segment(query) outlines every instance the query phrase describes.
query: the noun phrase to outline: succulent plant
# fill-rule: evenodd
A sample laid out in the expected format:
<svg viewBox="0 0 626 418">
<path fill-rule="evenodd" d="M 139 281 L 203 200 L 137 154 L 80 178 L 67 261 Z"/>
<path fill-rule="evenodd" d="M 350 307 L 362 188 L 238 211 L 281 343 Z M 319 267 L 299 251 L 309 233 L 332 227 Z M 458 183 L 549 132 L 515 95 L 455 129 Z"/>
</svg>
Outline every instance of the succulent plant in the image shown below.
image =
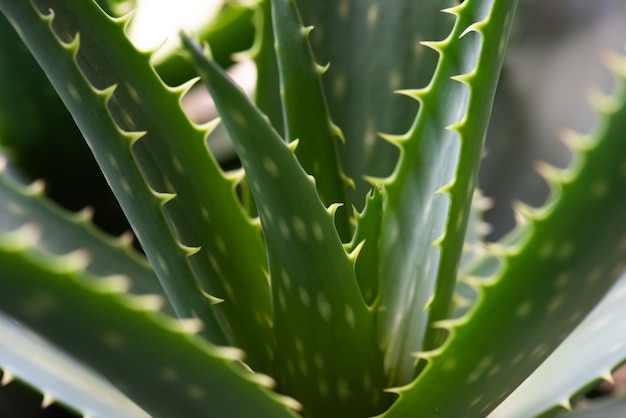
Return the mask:
<svg viewBox="0 0 626 418">
<path fill-rule="evenodd" d="M 177 75 L 190 73 L 190 61 L 214 99 L 221 119 L 201 125 L 190 122 L 179 101 L 198 80 L 193 78 L 176 88 L 166 85 L 152 62 L 153 51 L 137 51 L 125 32 L 132 15 L 113 17 L 92 0 L 0 0 L 0 8 L 44 71 L 79 128 L 140 243 L 145 257 L 131 249 L 127 235 L 114 239 L 93 228 L 89 209 L 72 215 L 47 200 L 38 181 L 27 187 L 8 174 L 6 159 L 0 171 L 0 355 L 4 385 L 16 376 L 44 392 L 44 406 L 56 400 L 87 416 L 356 417 L 548 416 L 569 408 L 572 398 L 600 379 L 611 380 L 611 371 L 626 358 L 623 306 L 626 254 L 626 96 L 621 86 L 611 97 L 593 96 L 601 122 L 592 135 L 564 134 L 576 160 L 566 170 L 540 164 L 539 170 L 553 188 L 550 199 L 541 209 L 518 205 L 518 226 L 498 243 L 486 243 L 481 230 L 484 199 L 476 192 L 477 176 L 496 87 L 517 2 L 513 0 L 422 1 L 321 1 L 267 0 L 254 3 L 257 26 L 252 55 L 259 73 L 254 101 L 232 82 L 209 51 L 184 32 L 181 37 L 188 64 L 176 63 Z M 45 104 L 55 99 L 16 70 L 0 116 L 18 107 L 44 109 L 37 117 L 48 118 Z M 241 163 L 241 169 L 224 171 L 206 143 L 221 120 Z M 37 131 L 39 120 L 0 118 L 1 135 L 16 125 Z M 620 86 L 626 76 L 626 61 L 615 54 L 606 60 Z"/>
</svg>

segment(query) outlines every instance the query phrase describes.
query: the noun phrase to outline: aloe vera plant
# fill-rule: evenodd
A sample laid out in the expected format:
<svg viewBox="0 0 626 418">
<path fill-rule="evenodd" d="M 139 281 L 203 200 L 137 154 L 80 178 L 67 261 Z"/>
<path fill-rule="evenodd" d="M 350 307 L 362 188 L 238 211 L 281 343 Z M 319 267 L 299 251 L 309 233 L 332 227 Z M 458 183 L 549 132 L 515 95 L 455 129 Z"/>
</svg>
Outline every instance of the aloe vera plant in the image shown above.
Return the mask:
<svg viewBox="0 0 626 418">
<path fill-rule="evenodd" d="M 114 18 L 92 0 L 0 0 L 0 8 L 44 71 L 79 128 L 138 239 L 145 256 L 135 254 L 126 238 L 110 238 L 91 226 L 89 210 L 71 215 L 44 198 L 38 182 L 26 187 L 9 175 L 5 159 L 0 174 L 0 357 L 4 384 L 19 377 L 44 392 L 44 405 L 57 400 L 87 416 L 349 417 L 514 416 L 551 415 L 569 406 L 572 398 L 600 379 L 611 380 L 611 371 L 626 359 L 623 306 L 626 254 L 626 96 L 621 86 L 610 98 L 597 96 L 594 104 L 602 121 L 592 135 L 566 134 L 565 140 L 577 157 L 568 169 L 539 166 L 553 190 L 548 203 L 539 209 L 518 205 L 519 225 L 498 243 L 485 243 L 480 230 L 483 199 L 476 193 L 477 175 L 496 86 L 517 4 L 515 0 L 418 1 L 322 1 L 266 0 L 254 3 L 256 36 L 249 54 L 257 63 L 258 79 L 254 101 L 246 96 L 215 61 L 209 41 L 204 47 L 185 32 L 180 35 L 188 62 L 168 70 L 188 75 L 191 63 L 214 99 L 221 119 L 200 126 L 189 121 L 179 103 L 196 79 L 175 88 L 165 85 L 152 60 L 153 51 L 141 52 L 132 45 L 125 31 L 132 15 Z M 226 172 L 206 145 L 219 123 L 225 126 L 242 168 Z M 0 113 L 52 99 L 16 75 Z M 625 59 L 613 54 L 607 62 L 620 86 L 626 74 Z M 250 8 L 229 5 L 229 23 L 250 15 Z M 4 136 L 14 120 L 6 117 L 0 121 Z"/>
</svg>

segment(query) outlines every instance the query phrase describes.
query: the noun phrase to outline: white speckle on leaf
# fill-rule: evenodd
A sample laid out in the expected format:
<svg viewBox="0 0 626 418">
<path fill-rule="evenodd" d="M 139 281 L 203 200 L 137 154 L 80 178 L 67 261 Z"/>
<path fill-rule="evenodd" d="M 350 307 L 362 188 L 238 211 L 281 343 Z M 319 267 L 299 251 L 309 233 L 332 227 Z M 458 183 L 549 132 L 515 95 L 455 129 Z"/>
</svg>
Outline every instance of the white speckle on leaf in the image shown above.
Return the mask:
<svg viewBox="0 0 626 418">
<path fill-rule="evenodd" d="M 107 158 L 113 169 L 114 169 L 117 171 L 119 171 L 119 166 L 116 158 L 114 154 L 110 153 L 109 153 Z"/>
<path fill-rule="evenodd" d="M 339 0 L 338 5 L 338 15 L 341 20 L 346 20 L 349 16 L 349 4 L 348 0 Z"/>
<path fill-rule="evenodd" d="M 446 359 L 443 364 L 442 367 L 444 371 L 450 371 L 457 367 L 458 361 L 458 359 L 454 357 L 449 357 L 451 358 L 446 358 Z"/>
<path fill-rule="evenodd" d="M 302 219 L 303 218 L 297 217 L 299 216 L 294 216 L 293 219 L 293 225 L 296 233 L 302 242 L 307 240 L 307 230 L 306 225 Z"/>
<path fill-rule="evenodd" d="M 379 14 L 379 7 L 377 3 L 372 3 L 374 4 L 371 4 L 368 10 L 367 16 L 367 20 L 368 24 L 370 30 L 375 30 L 378 22 Z"/>
<path fill-rule="evenodd" d="M 320 370 L 322 370 L 324 367 L 324 362 L 323 358 L 319 353 L 315 353 L 314 358 L 314 362 L 316 367 Z"/>
<path fill-rule="evenodd" d="M 519 304 L 514 313 L 517 318 L 524 318 L 529 315 L 532 309 L 532 303 L 529 299 Z"/>
<path fill-rule="evenodd" d="M 587 277 L 585 280 L 585 284 L 588 286 L 591 286 L 595 284 L 604 274 L 604 270 L 599 267 L 595 267 Z"/>
<path fill-rule="evenodd" d="M 318 381 L 318 387 L 320 395 L 324 398 L 328 396 L 329 390 L 328 384 L 327 383 L 323 377 L 320 377 Z"/>
<path fill-rule="evenodd" d="M 128 196 L 132 196 L 133 194 L 132 188 L 131 187 L 129 183 L 123 178 L 121 180 L 121 184 L 122 188 L 124 191 Z"/>
<path fill-rule="evenodd" d="M 164 380 L 169 381 L 173 381 L 177 380 L 180 376 L 177 370 L 171 367 L 167 366 L 162 366 L 159 371 L 159 374 Z"/>
<path fill-rule="evenodd" d="M 108 348 L 113 349 L 120 349 L 124 347 L 126 343 L 125 338 L 120 334 L 114 331 L 106 331 L 101 334 L 101 340 Z"/>
<path fill-rule="evenodd" d="M 216 273 L 217 274 L 221 276 L 222 274 L 220 266 L 218 261 L 214 256 L 213 254 L 209 254 L 208 256 L 210 265 Z"/>
<path fill-rule="evenodd" d="M 215 241 L 216 246 L 219 252 L 223 255 L 227 254 L 227 246 L 225 242 L 222 237 L 218 234 L 216 234 L 214 239 Z"/>
<path fill-rule="evenodd" d="M 342 378 L 339 378 L 337 382 L 337 387 L 338 393 L 340 398 L 344 401 L 348 400 L 350 395 L 350 389 L 348 381 Z"/>
<path fill-rule="evenodd" d="M 174 169 L 178 174 L 183 175 L 184 175 L 184 168 L 181 162 L 176 156 L 172 156 L 172 162 Z"/>
<path fill-rule="evenodd" d="M 269 224 L 269 223 L 273 223 L 273 218 L 272 214 L 270 210 L 267 206 L 262 206 L 262 212 L 265 217 L 265 221 Z"/>
<path fill-rule="evenodd" d="M 389 86 L 391 91 L 394 91 L 400 89 L 402 81 L 402 77 L 401 73 L 397 70 L 392 70 L 389 77 Z"/>
<path fill-rule="evenodd" d="M 355 314 L 351 306 L 346 304 L 345 308 L 346 318 L 348 325 L 352 328 L 356 327 L 355 326 Z"/>
<path fill-rule="evenodd" d="M 492 364 L 493 360 L 493 356 L 486 356 L 480 360 L 472 372 L 468 375 L 466 379 L 466 383 L 472 383 L 478 380 L 483 374 L 488 367 Z"/>
<path fill-rule="evenodd" d="M 278 221 L 278 225 L 281 232 L 281 233 L 285 239 L 290 239 L 291 236 L 289 228 L 287 225 L 287 224 L 283 218 L 280 218 Z"/>
<path fill-rule="evenodd" d="M 343 72 L 339 72 L 333 76 L 332 81 L 332 90 L 334 95 L 337 100 L 343 99 L 346 93 L 347 85 L 346 77 Z"/>
<path fill-rule="evenodd" d="M 291 289 L 291 280 L 289 274 L 283 269 L 281 272 L 282 277 L 285 287 L 289 292 Z"/>
<path fill-rule="evenodd" d="M 457 231 L 461 231 L 462 227 L 463 227 L 464 213 L 463 209 L 460 209 L 458 214 L 457 215 L 456 229 Z"/>
<path fill-rule="evenodd" d="M 303 286 L 299 287 L 299 293 L 300 299 L 302 303 L 305 307 L 309 307 L 310 305 L 310 300 L 308 292 Z"/>
<path fill-rule="evenodd" d="M 539 258 L 545 260 L 545 259 L 549 259 L 552 255 L 554 250 L 554 242 L 552 241 L 544 241 L 539 248 L 538 255 Z"/>
<path fill-rule="evenodd" d="M 274 161 L 269 157 L 266 156 L 262 158 L 262 163 L 264 167 L 267 171 L 272 177 L 276 177 L 279 175 L 279 171 L 278 167 Z"/>
<path fill-rule="evenodd" d="M 318 241 L 322 242 L 324 239 L 323 231 L 321 226 L 319 223 L 315 222 L 314 222 L 312 226 L 313 234 Z"/>
<path fill-rule="evenodd" d="M 522 352 L 514 357 L 512 361 L 512 365 L 516 365 L 517 364 L 524 358 L 524 354 Z"/>
<path fill-rule="evenodd" d="M 584 313 L 580 311 L 576 311 L 570 315 L 569 320 L 570 324 L 574 324 L 577 323 L 583 318 L 584 314 Z"/>
<path fill-rule="evenodd" d="M 192 385 L 191 385 L 187 388 L 187 392 L 189 396 L 193 399 L 200 400 L 204 398 L 205 394 L 204 389 L 198 386 Z"/>
<path fill-rule="evenodd" d="M 157 263 L 159 267 L 165 274 L 169 275 L 169 269 L 167 264 L 165 260 L 161 255 L 157 255 Z"/>
<path fill-rule="evenodd" d="M 537 358 L 541 358 L 545 356 L 549 351 L 549 347 L 543 343 L 542 343 L 538 345 L 531 351 L 530 355 Z"/>
<path fill-rule="evenodd" d="M 123 110 L 119 110 L 122 118 L 125 125 L 123 127 L 124 130 L 131 131 L 135 130 L 135 124 L 133 119 L 131 115 L 127 112 Z"/>
<path fill-rule="evenodd" d="M 471 200 L 473 196 L 475 188 L 476 174 L 472 173 L 469 182 L 468 180 L 467 188 L 466 192 L 468 200 Z"/>
<path fill-rule="evenodd" d="M 235 298 L 235 294 L 233 290 L 232 286 L 228 280 L 222 280 L 222 283 L 225 291 L 230 300 L 228 301 L 232 303 L 233 302 Z"/>
<path fill-rule="evenodd" d="M 557 311 L 563 304 L 565 300 L 564 296 L 563 294 L 559 294 L 553 298 L 550 302 L 547 307 L 547 313 L 553 313 Z"/>
<path fill-rule="evenodd" d="M 285 296 L 281 288 L 279 288 L 278 291 L 278 298 L 279 304 L 282 310 L 285 311 L 286 311 L 286 301 Z"/>
<path fill-rule="evenodd" d="M 470 407 L 473 407 L 480 403 L 481 399 L 482 401 L 482 396 L 479 396 L 475 398 L 474 399 L 470 404 Z"/>
<path fill-rule="evenodd" d="M 601 198 L 607 195 L 607 193 L 609 189 L 609 185 L 607 181 L 600 179 L 599 179 L 595 181 L 591 187 L 591 193 L 592 197 L 597 198 Z"/>
<path fill-rule="evenodd" d="M 330 304 L 327 299 L 322 293 L 318 293 L 317 301 L 318 303 L 318 307 L 320 314 L 322 318 L 323 319 L 328 322 L 331 320 L 332 313 Z"/>
<path fill-rule="evenodd" d="M 389 239 L 389 242 L 396 242 L 399 236 L 399 226 L 397 222 L 398 221 L 393 220 L 389 226 L 389 231 L 388 235 Z"/>
<path fill-rule="evenodd" d="M 245 118 L 242 113 L 237 110 L 231 110 L 230 113 L 231 118 L 232 116 L 233 121 L 241 127 L 246 127 L 247 123 L 247 122 Z"/>
<path fill-rule="evenodd" d="M 295 337 L 295 348 L 299 355 L 302 355 L 304 352 L 304 346 L 300 338 L 299 337 Z"/>
<path fill-rule="evenodd" d="M 555 288 L 560 289 L 566 286 L 569 281 L 570 281 L 571 277 L 570 273 L 565 272 L 558 275 L 555 280 L 554 283 Z"/>
<path fill-rule="evenodd" d="M 495 365 L 488 370 L 487 375 L 488 377 L 492 377 L 496 375 L 500 370 L 501 368 L 501 366 L 497 364 L 498 365 Z"/>
<path fill-rule="evenodd" d="M 70 82 L 67 83 L 67 88 L 70 95 L 76 102 L 80 103 L 82 102 L 82 98 L 79 92 L 75 86 Z"/>
<path fill-rule="evenodd" d="M 142 102 L 140 96 L 138 92 L 132 85 L 128 84 L 127 85 L 127 89 L 131 98 L 136 104 L 141 105 L 142 105 Z"/>
<path fill-rule="evenodd" d="M 561 259 L 565 259 L 571 256 L 574 250 L 574 244 L 572 241 L 568 241 L 564 243 L 563 243 L 560 248 L 558 252 L 558 257 Z"/>
<path fill-rule="evenodd" d="M 203 206 L 201 208 L 201 215 L 204 220 L 208 223 L 211 221 L 210 214 L 207 208 Z"/>
</svg>

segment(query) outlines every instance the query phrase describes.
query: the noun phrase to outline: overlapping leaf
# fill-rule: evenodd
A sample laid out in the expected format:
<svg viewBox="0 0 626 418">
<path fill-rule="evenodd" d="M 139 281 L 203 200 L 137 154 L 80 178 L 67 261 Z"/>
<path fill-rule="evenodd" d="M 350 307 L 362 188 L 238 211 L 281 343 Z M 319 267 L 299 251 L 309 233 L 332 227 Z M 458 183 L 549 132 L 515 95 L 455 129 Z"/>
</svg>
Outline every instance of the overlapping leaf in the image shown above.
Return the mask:
<svg viewBox="0 0 626 418">
<path fill-rule="evenodd" d="M 623 299 L 626 294 L 626 275 L 623 275 L 599 304 L 545 361 L 501 404 L 490 414 L 490 418 L 505 418 L 517 414 L 528 416 L 537 416 L 549 410 L 555 411 L 562 408 L 571 409 L 570 401 L 575 394 L 589 386 L 593 382 L 604 380 L 612 381 L 611 373 L 614 367 L 626 360 L 626 320 Z M 603 413 L 596 416 L 605 416 Z"/>
<path fill-rule="evenodd" d="M 44 340 L 13 320 L 0 314 L 0 357 L 2 361 L 3 376 L 0 385 L 10 384 L 13 379 L 20 379 L 37 388 L 43 393 L 42 407 L 48 406 L 52 402 L 60 402 L 80 412 L 85 416 L 104 418 L 113 416 L 123 418 L 145 418 L 150 417 L 146 413 L 107 381 L 74 359 L 68 356 Z"/>
<path fill-rule="evenodd" d="M 355 277 L 353 262 L 345 251 L 334 225 L 333 208 L 327 209 L 320 200 L 314 182 L 300 166 L 292 148 L 276 133 L 267 120 L 215 64 L 208 60 L 190 40 L 186 42 L 203 79 L 209 88 L 244 166 L 259 212 L 268 254 L 272 286 L 278 387 L 302 403 L 309 414 L 323 416 L 333 415 L 358 416 L 382 411 L 383 372 L 380 352 L 375 337 L 372 314 L 365 305 Z M 284 2 L 279 7 L 286 7 L 290 3 Z"/>
<path fill-rule="evenodd" d="M 198 129 L 187 120 L 178 102 L 185 88 L 173 91 L 163 84 L 150 64 L 150 55 L 136 52 L 124 34 L 125 20 L 113 21 L 89 1 L 78 8 L 64 1 L 42 1 L 35 6 L 25 3 L 3 2 L 2 7 L 47 72 L 84 134 L 179 315 L 200 317 L 206 324 L 206 336 L 218 343 L 232 342 L 248 351 L 250 365 L 268 372 L 271 350 L 269 287 L 264 270 L 265 257 L 258 227 L 243 212 L 234 191 L 235 180 L 224 176 L 206 148 L 205 139 L 208 129 Z M 225 301 L 212 308 L 202 289 Z M 100 47 L 108 44 L 115 45 L 114 49 Z M 265 350 L 252 349 L 261 343 Z M 248 262 L 239 262 L 243 254 Z M 213 310 L 220 326 L 213 318 Z"/>
<path fill-rule="evenodd" d="M 286 403 L 261 385 L 269 383 L 268 378 L 251 374 L 235 361 L 241 358 L 239 350 L 214 348 L 199 337 L 190 334 L 195 328 L 151 311 L 154 307 L 151 298 L 146 299 L 123 294 L 124 288 L 118 279 L 100 281 L 83 271 L 83 263 L 81 259 L 50 256 L 33 248 L 38 236 L 36 228 L 24 227 L 10 234 L 0 233 L 0 264 L 4 268 L 0 279 L 0 303 L 4 311 L 54 343 L 62 346 L 67 353 L 94 368 L 151 415 L 196 417 L 215 416 L 247 416 L 284 417 L 293 416 Z"/>
<path fill-rule="evenodd" d="M 382 342 L 386 349 L 386 368 L 391 371 L 390 382 L 396 385 L 408 383 L 413 376 L 414 352 L 435 348 L 443 339 L 429 327 L 429 323 L 449 317 L 451 300 L 457 276 L 476 177 L 489 115 L 515 2 L 495 2 L 475 0 L 465 2 L 457 7 L 446 11 L 457 18 L 454 28 L 446 40 L 427 44 L 440 53 L 440 60 L 431 83 L 424 89 L 405 92 L 420 101 L 421 106 L 415 124 L 407 134 L 388 138 L 402 149 L 401 159 L 393 175 L 384 181 L 387 193 L 384 206 L 383 233 L 381 247 L 381 296 L 379 321 Z"/>
<path fill-rule="evenodd" d="M 571 167 L 564 171 L 543 167 L 542 172 L 554 187 L 554 193 L 549 203 L 540 210 L 521 209 L 528 222 L 525 231 L 514 245 L 500 248 L 504 266 L 490 283 L 483 283 L 477 304 L 469 314 L 459 320 L 441 324 L 452 333 L 443 348 L 425 356 L 430 363 L 414 383 L 400 390 L 401 397 L 387 413 L 388 417 L 403 416 L 408 412 L 445 416 L 462 414 L 484 415 L 491 411 L 534 371 L 596 305 L 624 270 L 626 255 L 626 224 L 622 221 L 626 205 L 626 142 L 622 139 L 626 126 L 626 94 L 622 88 L 613 99 L 597 100 L 596 107 L 603 119 L 603 124 L 591 138 L 571 136 L 569 142 L 579 154 Z M 615 67 L 621 85 L 624 81 L 624 60 L 618 60 Z"/>
</svg>

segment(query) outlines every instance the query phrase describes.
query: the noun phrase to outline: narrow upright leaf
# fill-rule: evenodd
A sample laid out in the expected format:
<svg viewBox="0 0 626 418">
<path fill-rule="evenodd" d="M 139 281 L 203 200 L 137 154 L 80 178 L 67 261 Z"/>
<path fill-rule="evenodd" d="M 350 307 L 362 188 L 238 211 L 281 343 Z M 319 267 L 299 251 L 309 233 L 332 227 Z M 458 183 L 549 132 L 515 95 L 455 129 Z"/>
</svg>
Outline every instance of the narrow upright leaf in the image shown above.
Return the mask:
<svg viewBox="0 0 626 418">
<path fill-rule="evenodd" d="M 197 45 L 186 38 L 186 45 L 212 95 L 241 159 L 258 206 L 269 259 L 276 342 L 276 374 L 280 390 L 300 401 L 310 416 L 363 416 L 382 412 L 384 406 L 382 389 L 384 384 L 381 355 L 376 339 L 372 313 L 366 308 L 355 277 L 353 262 L 345 251 L 334 225 L 332 214 L 321 202 L 313 181 L 300 166 L 291 148 L 271 127 L 266 119 L 216 65 L 207 59 Z"/>
<path fill-rule="evenodd" d="M 325 206 L 346 201 L 345 190 L 347 183 L 339 165 L 336 142 L 342 134 L 330 119 L 320 78 L 326 70 L 316 63 L 309 45 L 309 35 L 313 27 L 303 28 L 294 0 L 272 0 L 272 20 L 274 24 L 274 34 L 281 85 L 281 92 L 285 125 L 285 136 L 288 141 L 298 139 L 296 155 L 304 170 L 315 178 L 317 190 Z M 349 208 L 343 207 L 338 209 L 335 215 L 335 221 L 341 237 L 347 241 L 351 235 L 351 227 L 349 223 Z"/>
</svg>

